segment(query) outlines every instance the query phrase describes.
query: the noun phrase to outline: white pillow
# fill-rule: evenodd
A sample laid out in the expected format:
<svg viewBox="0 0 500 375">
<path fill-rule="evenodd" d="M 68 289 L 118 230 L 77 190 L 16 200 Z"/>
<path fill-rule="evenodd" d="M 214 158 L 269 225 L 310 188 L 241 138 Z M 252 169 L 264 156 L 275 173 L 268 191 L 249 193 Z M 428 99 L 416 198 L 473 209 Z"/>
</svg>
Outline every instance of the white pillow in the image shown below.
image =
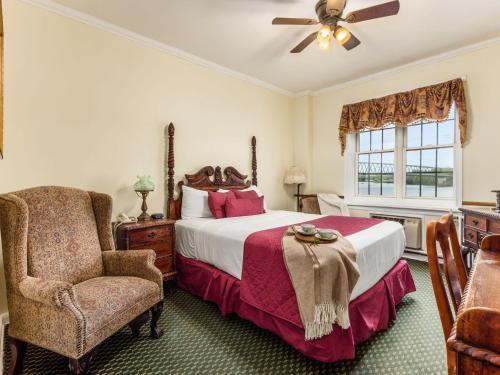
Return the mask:
<svg viewBox="0 0 500 375">
<path fill-rule="evenodd" d="M 198 218 L 207 217 L 213 217 L 209 208 L 208 203 L 208 192 L 186 186 L 182 186 L 182 205 L 181 209 L 182 219 Z"/>
<path fill-rule="evenodd" d="M 250 187 L 242 190 L 240 190 L 244 192 L 247 191 L 252 191 L 252 190 L 256 192 L 258 197 L 264 196 L 263 195 L 257 186 L 251 185 Z M 224 193 L 229 191 L 230 190 L 223 189 L 219 189 L 218 192 Z M 264 209 L 267 213 L 268 209 L 265 200 L 264 202 Z"/>
</svg>

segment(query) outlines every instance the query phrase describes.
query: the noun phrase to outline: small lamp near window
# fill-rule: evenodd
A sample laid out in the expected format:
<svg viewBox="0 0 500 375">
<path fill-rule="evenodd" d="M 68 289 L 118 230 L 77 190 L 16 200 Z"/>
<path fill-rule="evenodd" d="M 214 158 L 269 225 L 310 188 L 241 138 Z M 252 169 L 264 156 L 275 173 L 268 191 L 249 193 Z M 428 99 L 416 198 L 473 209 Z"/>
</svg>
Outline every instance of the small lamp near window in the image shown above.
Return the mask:
<svg viewBox="0 0 500 375">
<path fill-rule="evenodd" d="M 141 205 L 142 214 L 138 218 L 139 221 L 144 221 L 152 219 L 147 212 L 148 207 L 147 206 L 146 199 L 150 191 L 154 191 L 155 187 L 154 183 L 150 180 L 150 176 L 137 176 L 138 180 L 133 186 L 134 190 L 138 196 L 142 197 L 142 207 Z"/>
<path fill-rule="evenodd" d="M 284 183 L 288 185 L 292 185 L 296 184 L 297 186 L 297 211 L 299 211 L 300 197 L 300 185 L 306 182 L 306 177 L 303 171 L 297 167 L 295 166 L 291 166 L 285 173 L 284 179 Z"/>
</svg>

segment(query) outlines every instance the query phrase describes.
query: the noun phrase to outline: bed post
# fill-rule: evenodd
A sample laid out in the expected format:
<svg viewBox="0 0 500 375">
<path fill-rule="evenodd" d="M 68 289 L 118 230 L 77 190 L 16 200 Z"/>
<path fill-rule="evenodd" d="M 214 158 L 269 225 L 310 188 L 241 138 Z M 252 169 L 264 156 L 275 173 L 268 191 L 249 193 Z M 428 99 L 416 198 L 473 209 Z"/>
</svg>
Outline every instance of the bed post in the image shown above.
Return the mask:
<svg viewBox="0 0 500 375">
<path fill-rule="evenodd" d="M 256 148 L 256 138 L 257 137 L 253 136 L 251 141 L 252 151 L 252 185 L 257 186 L 258 181 L 257 180 L 257 167 Z"/>
<path fill-rule="evenodd" d="M 173 123 L 170 123 L 168 127 L 168 154 L 167 165 L 168 169 L 167 173 L 168 177 L 167 188 L 168 192 L 167 209 L 167 217 L 171 219 L 174 218 L 174 213 L 172 212 L 174 208 L 174 160 L 174 135 L 175 129 Z"/>
</svg>

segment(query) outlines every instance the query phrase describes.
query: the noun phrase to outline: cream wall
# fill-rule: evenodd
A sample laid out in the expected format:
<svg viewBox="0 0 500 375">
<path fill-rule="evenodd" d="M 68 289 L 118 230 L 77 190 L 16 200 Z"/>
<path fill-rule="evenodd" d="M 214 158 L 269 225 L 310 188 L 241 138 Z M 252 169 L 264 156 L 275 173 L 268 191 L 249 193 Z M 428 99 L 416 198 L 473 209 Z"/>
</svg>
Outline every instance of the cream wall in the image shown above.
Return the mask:
<svg viewBox="0 0 500 375">
<path fill-rule="evenodd" d="M 164 210 L 164 128 L 171 121 L 176 125 L 176 181 L 185 173 L 191 173 L 206 165 L 234 166 L 245 173 L 250 171 L 250 139 L 254 134 L 257 138 L 259 184 L 270 208 L 293 208 L 293 201 L 281 183 L 284 170 L 293 163 L 293 99 L 288 97 L 188 62 L 122 37 L 27 4 L 18 0 L 6 0 L 4 4 L 5 36 L 5 159 L 0 161 L 0 193 L 40 185 L 64 185 L 108 193 L 114 198 L 114 215 L 122 211 L 134 216 L 140 213 L 139 200 L 130 188 L 137 174 L 150 174 L 158 189 L 148 198 L 151 213 Z M 6 310 L 3 279 L 0 274 L 0 313 Z"/>
<path fill-rule="evenodd" d="M 305 160 L 312 159 L 313 171 L 313 190 L 343 193 L 344 187 L 344 160 L 340 153 L 340 144 L 338 140 L 338 126 L 343 105 L 382 96 L 460 77 L 466 77 L 466 87 L 469 110 L 469 121 L 468 140 L 463 151 L 463 201 L 494 201 L 494 195 L 489 191 L 500 188 L 500 174 L 495 171 L 500 170 L 500 159 L 498 146 L 500 137 L 500 127 L 498 122 L 500 75 L 498 68 L 500 57 L 500 43 L 490 47 L 461 54 L 448 59 L 401 69 L 395 72 L 379 75 L 376 79 L 326 92 L 312 97 L 311 117 L 313 118 L 312 130 L 313 138 L 310 153 Z"/>
</svg>

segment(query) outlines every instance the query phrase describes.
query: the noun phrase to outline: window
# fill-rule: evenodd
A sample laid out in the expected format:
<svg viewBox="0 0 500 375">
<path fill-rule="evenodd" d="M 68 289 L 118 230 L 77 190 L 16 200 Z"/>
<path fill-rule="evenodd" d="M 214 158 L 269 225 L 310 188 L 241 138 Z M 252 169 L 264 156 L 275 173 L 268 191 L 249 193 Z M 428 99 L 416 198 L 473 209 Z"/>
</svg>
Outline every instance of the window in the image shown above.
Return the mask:
<svg viewBox="0 0 500 375">
<path fill-rule="evenodd" d="M 445 122 L 433 122 L 421 121 L 406 128 L 406 156 L 405 179 L 406 184 L 405 193 L 406 197 L 447 198 L 454 198 L 453 176 L 454 154 L 455 132 L 455 121 L 454 112 Z"/>
<path fill-rule="evenodd" d="M 457 185 L 457 160 L 460 160 L 460 147 L 458 143 L 458 133 L 456 121 L 455 108 L 452 107 L 449 117 L 443 121 L 436 121 L 420 120 L 406 127 L 397 127 L 392 124 L 387 125 L 381 129 L 362 131 L 347 141 L 355 173 L 346 170 L 348 183 L 354 182 L 353 187 L 346 186 L 347 196 L 358 199 L 376 200 L 376 198 L 388 198 L 408 202 L 417 200 L 424 201 L 456 201 L 460 189 Z M 346 167 L 352 164 L 346 161 Z"/>
<path fill-rule="evenodd" d="M 370 130 L 359 133 L 358 152 L 358 195 L 389 196 L 394 196 L 394 163 L 395 133 L 396 129 L 393 125 L 389 125 L 380 130 Z"/>
</svg>

